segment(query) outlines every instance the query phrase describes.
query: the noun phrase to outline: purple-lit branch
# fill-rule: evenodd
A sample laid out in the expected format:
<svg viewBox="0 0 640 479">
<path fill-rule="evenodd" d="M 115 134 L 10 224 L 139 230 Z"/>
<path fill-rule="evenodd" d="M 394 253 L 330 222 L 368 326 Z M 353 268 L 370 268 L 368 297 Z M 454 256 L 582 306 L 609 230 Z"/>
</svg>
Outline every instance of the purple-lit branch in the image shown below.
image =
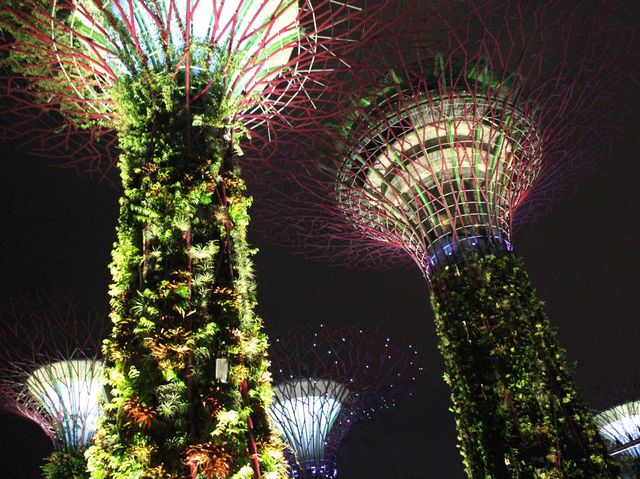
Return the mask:
<svg viewBox="0 0 640 479">
<path fill-rule="evenodd" d="M 0 408 L 37 423 L 59 450 L 77 450 L 86 447 L 94 433 L 99 412 L 98 401 L 102 394 L 102 363 L 100 357 L 101 341 L 105 319 L 105 314 L 92 314 L 84 318 L 78 318 L 71 303 L 64 309 L 56 302 L 39 298 L 25 298 L 4 304 L 0 310 L 2 352 L 0 356 Z"/>
<path fill-rule="evenodd" d="M 289 127 L 313 115 L 334 72 L 349 67 L 343 59 L 347 52 L 360 45 L 359 40 L 381 28 L 374 9 L 363 9 L 364 5 L 332 0 L 288 0 L 221 2 L 215 0 L 183 3 L 124 0 L 109 2 L 64 0 L 53 3 L 30 0 L 19 5 L 3 0 L 0 27 L 18 23 L 22 25 L 18 38 L 13 38 L 3 30 L 0 48 L 11 53 L 2 76 L 0 95 L 4 100 L 0 109 L 10 120 L 0 130 L 4 137 L 23 137 L 24 131 L 11 127 L 17 123 L 34 121 L 36 128 L 24 141 L 31 142 L 34 137 L 48 143 L 47 136 L 80 132 L 76 125 L 91 131 L 80 140 L 92 143 L 112 129 L 121 112 L 114 108 L 111 87 L 122 80 L 163 71 L 171 72 L 186 86 L 185 109 L 207 97 L 224 96 L 233 106 L 228 123 L 254 129 L 252 139 L 273 138 L 273 128 L 284 125 Z M 112 142 L 80 151 L 60 141 L 52 156 L 72 155 L 69 164 L 84 160 L 97 164 L 100 154 L 112 147 Z M 62 113 L 53 121 L 40 122 L 42 110 Z M 41 146 L 51 151 L 50 144 L 28 144 L 28 148 L 36 150 Z M 104 157 L 98 171 L 108 170 Z M 16 53 L 22 60 L 15 63 Z"/>
<path fill-rule="evenodd" d="M 274 194 L 260 202 L 269 219 L 268 236 L 295 248 L 302 255 L 348 264 L 394 264 L 401 257 L 411 257 L 423 269 L 428 269 L 428 261 L 462 243 L 488 239 L 510 250 L 512 227 L 537 215 L 572 181 L 590 171 L 602 145 L 607 103 L 615 92 L 615 73 L 610 72 L 618 37 L 610 34 L 606 18 L 577 4 L 501 2 L 444 2 L 417 10 L 398 28 L 372 42 L 353 59 L 352 80 L 328 89 L 325 97 L 337 119 L 306 136 L 298 131 L 282 138 L 272 153 L 271 175 L 258 176 L 255 183 L 271 185 L 274 177 L 288 177 L 271 188 Z"/>
</svg>

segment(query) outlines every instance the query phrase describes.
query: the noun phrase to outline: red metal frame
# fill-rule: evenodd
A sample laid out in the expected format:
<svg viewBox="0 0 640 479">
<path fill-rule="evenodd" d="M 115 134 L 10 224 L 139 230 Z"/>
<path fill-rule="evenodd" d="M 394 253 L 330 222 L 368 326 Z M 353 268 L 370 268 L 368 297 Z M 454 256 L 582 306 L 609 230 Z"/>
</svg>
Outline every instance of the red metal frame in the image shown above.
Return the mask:
<svg viewBox="0 0 640 479">
<path fill-rule="evenodd" d="M 63 438 L 58 436 L 61 418 L 48 411 L 30 392 L 27 383 L 32 373 L 43 366 L 62 361 L 81 360 L 100 361 L 102 341 L 108 320 L 105 311 L 89 313 L 86 317 L 78 317 L 73 298 L 67 298 L 64 305 L 61 300 L 38 296 L 31 296 L 12 300 L 0 306 L 0 408 L 37 423 L 52 441 L 56 445 L 64 444 Z"/>
<path fill-rule="evenodd" d="M 614 67 L 625 50 L 624 31 L 609 23 L 606 14 L 577 2 L 531 2 L 473 0 L 466 2 L 437 2 L 412 9 L 409 16 L 387 33 L 380 35 L 354 56 L 349 79 L 329 86 L 323 99 L 334 119 L 282 135 L 269 153 L 268 171 L 255 173 L 256 208 L 267 217 L 263 225 L 265 236 L 280 244 L 287 245 L 300 255 L 348 265 L 386 266 L 411 257 L 421 268 L 425 267 L 424 249 L 420 252 L 392 227 L 385 229 L 362 213 L 360 218 L 352 212 L 344 215 L 344 199 L 351 194 L 353 203 L 362 202 L 362 190 L 346 191 L 343 171 L 362 167 L 348 156 L 374 139 L 388 146 L 403 141 L 402 135 L 396 135 L 390 115 L 406 116 L 408 109 L 422 97 L 435 109 L 438 97 L 454 101 L 463 94 L 469 96 L 469 110 L 488 98 L 493 100 L 487 120 L 504 121 L 498 111 L 500 103 L 510 103 L 524 115 L 539 137 L 535 142 L 527 138 L 529 153 L 521 156 L 507 192 L 509 212 L 503 219 L 509 237 L 511 228 L 542 214 L 566 187 L 590 171 L 607 140 L 601 131 L 611 120 L 611 99 L 619 85 L 620 74 Z M 388 222 L 411 222 L 392 212 L 392 204 L 378 204 L 376 212 Z M 454 219 L 459 217 L 465 198 L 462 192 L 449 213 Z M 390 70 L 412 81 L 402 87 L 389 81 Z M 418 191 L 424 178 L 414 174 L 408 185 Z M 485 178 L 474 177 L 474 185 L 486 194 Z M 380 94 L 381 80 L 386 78 L 389 91 Z M 399 161 L 411 163 L 410 156 L 403 152 Z M 443 177 L 433 177 L 443 192 Z M 455 129 L 463 118 L 451 117 Z M 443 202 L 442 198 L 431 195 L 431 202 Z M 429 188 L 425 182 L 421 191 L 426 194 Z M 486 79 L 477 73 L 484 67 Z M 372 125 L 383 125 L 374 131 Z"/>
<path fill-rule="evenodd" d="M 0 50 L 19 52 L 32 59 L 22 66 L 28 69 L 25 75 L 7 69 L 0 73 L 0 113 L 7 119 L 0 128 L 0 137 L 16 141 L 29 149 L 54 158 L 60 164 L 77 168 L 85 162 L 87 171 L 108 175 L 117 156 L 114 140 L 96 141 L 111 136 L 118 114 L 111 99 L 102 93 L 124 73 L 113 68 L 113 56 L 131 56 L 141 65 L 147 56 L 142 35 L 132 18 L 133 5 L 152 13 L 161 2 L 157 0 L 124 0 L 117 2 L 59 0 L 54 3 L 28 0 L 17 7 L 14 1 L 0 0 L 0 7 L 5 13 L 0 19 L 0 28 L 11 22 L 10 14 L 23 25 L 20 38 L 13 38 L 0 29 Z M 288 40 L 257 63 L 252 60 L 241 64 L 236 80 L 247 73 L 249 88 L 240 95 L 236 116 L 229 121 L 252 128 L 251 141 L 277 141 L 276 128 L 301 124 L 302 118 L 313 116 L 321 96 L 335 71 L 345 67 L 342 59 L 347 52 L 357 47 L 363 39 L 383 27 L 381 11 L 385 8 L 386 0 L 366 9 L 366 0 L 359 3 L 325 0 L 300 0 L 296 21 L 301 32 L 298 38 Z M 187 91 L 185 108 L 208 90 L 212 82 L 195 92 L 190 89 L 192 68 L 190 55 L 183 55 L 171 68 L 175 75 L 184 71 Z M 189 26 L 201 5 L 211 0 L 187 2 L 185 19 L 180 18 L 180 34 L 186 46 L 192 43 Z M 59 19 L 75 12 L 80 13 L 103 38 L 99 41 L 88 37 L 81 28 L 68 25 Z M 256 79 L 257 74 L 269 58 L 288 48 L 293 50 L 291 57 L 271 74 Z M 154 17 L 161 38 L 168 36 L 171 22 L 176 22 L 176 13 L 169 10 L 166 18 Z M 276 17 L 259 27 L 249 23 L 228 45 L 244 41 L 255 28 L 272 28 Z M 211 32 L 212 42 L 232 29 L 238 19 L 233 15 L 226 24 L 215 24 Z M 58 80 L 53 88 L 51 80 L 66 77 L 67 84 Z M 239 6 L 253 0 L 239 0 Z M 113 3 L 116 13 L 108 8 Z M 177 11 L 173 1 L 168 4 Z M 52 35 L 52 24 L 57 32 Z M 166 43 L 157 48 L 168 48 Z M 287 0 L 278 0 L 283 6 Z M 50 116 L 47 112 L 61 113 Z M 217 1 L 213 5 L 222 8 Z"/>
</svg>

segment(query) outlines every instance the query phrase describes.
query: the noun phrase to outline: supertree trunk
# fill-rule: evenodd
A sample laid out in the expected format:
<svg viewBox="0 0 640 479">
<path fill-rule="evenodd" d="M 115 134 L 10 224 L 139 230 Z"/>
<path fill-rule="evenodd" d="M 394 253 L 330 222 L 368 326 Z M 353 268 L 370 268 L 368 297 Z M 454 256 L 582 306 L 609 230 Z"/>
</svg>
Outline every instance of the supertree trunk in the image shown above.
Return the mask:
<svg viewBox="0 0 640 479">
<path fill-rule="evenodd" d="M 193 127 L 194 115 L 184 109 L 184 93 L 172 75 L 158 74 L 137 80 L 122 81 L 115 89 L 115 101 L 122 114 L 119 130 L 123 155 L 119 158 L 124 189 L 113 254 L 111 295 L 114 329 L 104 351 L 113 395 L 91 453 L 90 468 L 94 477 L 129 477 L 134 471 L 142 477 L 245 477 L 263 472 L 278 473 L 281 454 L 272 441 L 263 405 L 270 393 L 265 337 L 260 333 L 261 321 L 254 315 L 255 295 L 246 229 L 250 199 L 244 195 L 244 185 L 231 158 L 232 139 L 226 129 Z M 209 98 L 200 114 L 216 116 L 225 105 Z M 228 379 L 225 375 L 222 365 L 229 366 Z M 214 371 L 218 382 L 211 381 Z"/>
<path fill-rule="evenodd" d="M 450 387 L 461 450 L 467 472 L 471 478 L 555 478 L 618 477 L 606 459 L 606 450 L 600 440 L 588 409 L 581 399 L 566 363 L 566 359 L 526 273 L 521 260 L 511 253 L 500 255 L 492 254 L 451 265 L 431 278 L 431 298 L 435 314 L 439 348 L 445 359 L 446 371 L 445 378 Z"/>
<path fill-rule="evenodd" d="M 250 150 L 268 144 L 280 123 L 301 125 L 314 114 L 328 75 L 343 64 L 336 59 L 362 42 L 376 11 L 334 0 L 216 0 L 198 1 L 150 0 L 72 0 L 15 2 L 0 0 L 0 47 L 10 70 L 2 94 L 9 99 L 11 117 L 40 125 L 38 135 L 70 136 L 70 146 L 86 136 L 89 146 L 118 135 L 123 192 L 112 266 L 112 317 L 115 328 L 104 349 L 109 393 L 102 425 L 88 454 L 93 478 L 214 478 L 283 477 L 286 468 L 278 437 L 269 430 L 265 409 L 271 397 L 266 357 L 266 340 L 254 312 L 255 294 L 246 235 L 250 199 L 244 196 L 244 185 L 232 158 L 242 137 Z M 42 111 L 56 111 L 52 121 L 39 121 Z M 14 127 L 0 130 L 21 135 Z"/>
<path fill-rule="evenodd" d="M 315 139 L 322 153 L 307 154 L 298 137 L 281 154 L 285 169 L 304 162 L 304 170 L 290 174 L 301 190 L 283 187 L 273 193 L 268 231 L 307 258 L 316 257 L 350 265 L 385 266 L 397 264 L 405 255 L 419 267 L 432 291 L 432 302 L 458 429 L 458 438 L 467 473 L 471 479 L 618 477 L 570 374 L 569 367 L 519 260 L 513 254 L 512 226 L 546 205 L 563 187 L 567 175 L 581 174 L 586 161 L 594 157 L 606 115 L 603 100 L 615 83 L 608 65 L 616 49 L 605 55 L 610 37 L 603 15 L 583 16 L 583 2 L 523 2 L 515 0 L 495 2 L 474 1 L 430 3 L 422 18 L 418 8 L 394 34 L 380 37 L 363 56 L 349 92 L 334 95 L 344 120 L 329 125 Z M 588 122 L 600 117 L 596 131 Z"/>
</svg>

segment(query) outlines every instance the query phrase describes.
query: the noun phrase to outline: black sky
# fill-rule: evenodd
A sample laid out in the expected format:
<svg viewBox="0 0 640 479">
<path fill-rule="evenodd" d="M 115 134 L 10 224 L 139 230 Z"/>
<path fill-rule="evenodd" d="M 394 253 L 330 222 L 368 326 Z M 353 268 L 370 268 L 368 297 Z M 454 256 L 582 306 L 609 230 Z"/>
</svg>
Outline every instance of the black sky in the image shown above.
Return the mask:
<svg viewBox="0 0 640 479">
<path fill-rule="evenodd" d="M 515 233 L 516 250 L 525 260 L 529 272 L 571 362 L 576 364 L 577 381 L 588 401 L 601 402 L 612 389 L 639 382 L 640 334 L 640 197 L 638 193 L 640 136 L 638 82 L 628 79 L 631 107 L 617 126 L 602 131 L 611 140 L 611 150 L 602 152 L 600 165 L 588 179 L 562 198 L 547 216 Z M 465 478 L 455 444 L 455 435 L 446 386 L 442 382 L 443 362 L 439 356 L 425 282 L 413 264 L 389 271 L 353 271 L 302 261 L 254 236 L 253 243 L 261 248 L 256 258 L 259 292 L 259 311 L 270 328 L 298 324 L 374 325 L 418 346 L 426 368 L 413 398 L 372 420 L 357 424 L 343 441 L 338 460 L 339 479 Z M 79 177 L 72 172 L 49 168 L 44 160 L 29 156 L 5 144 L 0 151 L 0 297 L 10 297 L 26 292 L 59 289 L 77 290 L 91 302 L 105 304 L 109 278 L 107 270 L 117 211 L 117 190 L 93 180 Z M 0 418 L 0 479 L 33 479 L 41 477 L 38 469 L 42 459 L 52 448 L 37 425 L 2 414 Z M 638 4 L 630 13 L 638 17 Z"/>
</svg>

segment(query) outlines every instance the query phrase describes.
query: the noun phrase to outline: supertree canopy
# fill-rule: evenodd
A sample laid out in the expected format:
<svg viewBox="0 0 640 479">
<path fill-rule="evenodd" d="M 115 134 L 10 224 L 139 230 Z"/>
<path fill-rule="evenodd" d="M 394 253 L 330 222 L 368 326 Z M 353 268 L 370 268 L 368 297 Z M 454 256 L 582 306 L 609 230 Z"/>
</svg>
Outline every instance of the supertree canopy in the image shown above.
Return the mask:
<svg viewBox="0 0 640 479">
<path fill-rule="evenodd" d="M 336 478 L 336 453 L 340 442 L 353 424 L 364 416 L 368 417 L 378 409 L 391 407 L 404 394 L 411 394 L 409 388 L 422 368 L 416 350 L 410 346 L 400 349 L 378 333 L 347 328 L 335 329 L 322 325 L 315 330 L 309 329 L 274 338 L 270 352 L 275 388 L 275 399 L 269 410 L 271 419 L 290 449 L 287 453 L 293 477 L 308 478 Z"/>
<path fill-rule="evenodd" d="M 328 125 L 312 137 L 293 136 L 287 150 L 275 151 L 273 157 L 288 171 L 297 188 L 285 184 L 274 192 L 269 232 L 308 257 L 323 257 L 342 264 L 394 264 L 400 257 L 412 258 L 429 282 L 438 336 L 446 367 L 445 381 L 450 385 L 461 450 L 468 475 L 474 478 L 611 477 L 615 474 L 589 412 L 575 386 L 561 348 L 519 258 L 513 253 L 512 228 L 517 214 L 530 214 L 565 185 L 567 178 L 586 168 L 602 137 L 601 108 L 616 82 L 607 82 L 613 50 L 605 17 L 584 11 L 580 2 L 466 2 L 430 3 L 421 15 L 418 7 L 390 36 L 382 35 L 359 55 L 350 89 L 332 92 L 343 119 Z"/>
<path fill-rule="evenodd" d="M 372 11 L 336 0 L 199 0 L 114 0 L 0 1 L 5 70 L 4 96 L 14 118 L 36 118 L 39 133 L 59 121 L 53 136 L 84 134 L 89 142 L 97 143 L 117 133 L 123 193 L 111 268 L 112 280 L 110 291 L 114 330 L 105 344 L 105 367 L 110 393 L 105 414 L 89 453 L 93 478 L 166 477 L 276 477 L 285 472 L 281 452 L 267 423 L 265 405 L 272 393 L 267 371 L 266 341 L 254 311 L 255 293 L 250 249 L 246 239 L 249 201 L 234 158 L 241 140 L 266 141 L 277 126 L 310 117 L 328 74 L 344 53 L 359 44 Z M 83 144 L 79 154 L 91 156 L 92 150 Z M 228 378 L 216 366 L 228 370 Z M 51 114 L 40 121 L 43 111 Z"/>
<path fill-rule="evenodd" d="M 62 361 L 46 364 L 33 371 L 26 383 L 29 392 L 42 406 L 48 414 L 60 421 L 59 429 L 64 443 L 68 447 L 85 447 L 89 442 L 95 430 L 98 417 L 98 402 L 102 394 L 103 388 L 101 380 L 102 364 L 99 360 L 82 359 Z"/>
<path fill-rule="evenodd" d="M 609 450 L 609 453 L 623 465 L 625 477 L 635 478 L 640 477 L 640 401 L 630 400 L 609 408 L 595 415 L 595 422 Z"/>
<path fill-rule="evenodd" d="M 328 380 L 314 379 L 297 379 L 280 383 L 275 386 L 275 400 L 269 410 L 272 421 L 293 452 L 291 463 L 293 476 L 330 477 L 335 475 L 335 460 L 327 458 L 326 444 L 330 433 L 342 409 L 342 405 L 349 393 L 345 385 Z"/>
<path fill-rule="evenodd" d="M 62 310 L 54 301 L 33 298 L 25 298 L 3 305 L 0 314 L 2 329 L 0 336 L 2 347 L 0 370 L 0 407 L 38 424 L 54 443 L 55 450 L 42 469 L 46 477 L 55 479 L 88 477 L 86 460 L 83 455 L 85 449 L 90 443 L 96 428 L 99 415 L 99 402 L 103 397 L 102 361 L 100 352 L 105 315 L 92 314 L 82 319 L 76 315 L 72 306 Z"/>
</svg>

